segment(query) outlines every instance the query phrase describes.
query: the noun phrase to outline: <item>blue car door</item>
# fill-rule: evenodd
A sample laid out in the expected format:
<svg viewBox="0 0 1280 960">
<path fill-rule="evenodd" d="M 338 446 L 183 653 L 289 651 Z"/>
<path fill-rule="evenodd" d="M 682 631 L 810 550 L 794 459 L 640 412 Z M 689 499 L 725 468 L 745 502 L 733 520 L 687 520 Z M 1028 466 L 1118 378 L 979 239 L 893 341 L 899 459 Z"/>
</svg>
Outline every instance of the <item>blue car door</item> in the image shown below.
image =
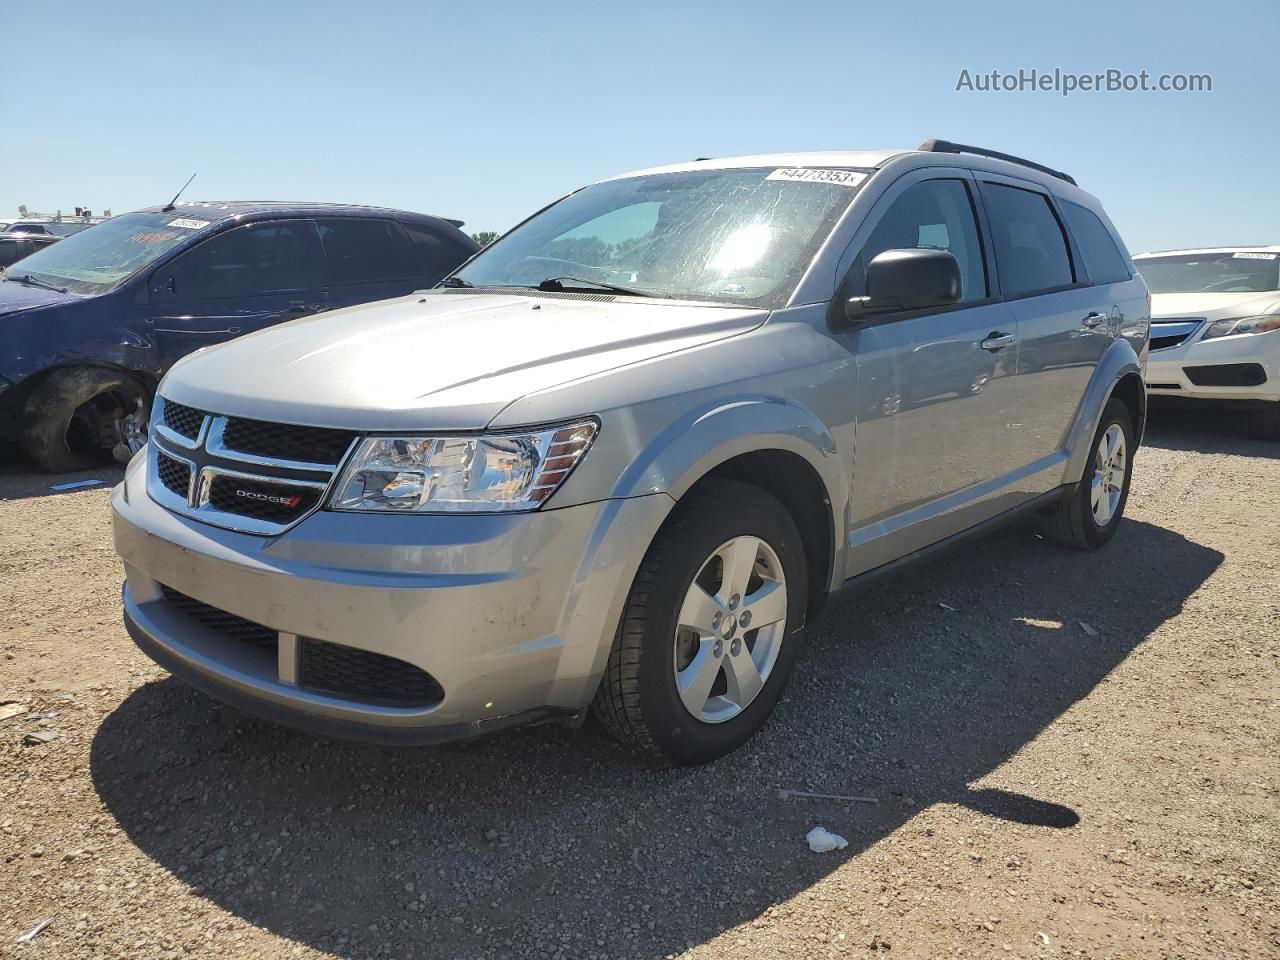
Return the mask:
<svg viewBox="0 0 1280 960">
<path fill-rule="evenodd" d="M 251 223 L 223 231 L 185 251 L 154 270 L 150 278 L 148 322 L 164 369 L 191 351 L 328 308 L 323 287 L 323 257 L 315 223 L 302 218 Z"/>
</svg>

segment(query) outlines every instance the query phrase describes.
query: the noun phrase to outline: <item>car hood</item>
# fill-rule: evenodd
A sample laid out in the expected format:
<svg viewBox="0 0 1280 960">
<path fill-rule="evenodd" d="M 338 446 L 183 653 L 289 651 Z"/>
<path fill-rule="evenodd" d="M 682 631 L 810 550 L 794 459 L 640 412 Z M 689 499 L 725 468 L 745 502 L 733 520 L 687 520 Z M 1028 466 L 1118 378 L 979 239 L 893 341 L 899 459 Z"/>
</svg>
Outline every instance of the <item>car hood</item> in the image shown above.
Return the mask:
<svg viewBox="0 0 1280 960">
<path fill-rule="evenodd" d="M 20 283 L 14 280 L 0 281 L 0 316 L 15 313 L 29 309 L 76 301 L 81 298 L 41 287 Z"/>
<path fill-rule="evenodd" d="M 191 355 L 174 366 L 160 390 L 169 400 L 216 412 L 293 423 L 376 431 L 411 429 L 483 429 L 506 405 L 527 394 L 751 330 L 768 316 L 765 311 L 664 301 L 653 302 L 597 296 L 549 296 L 436 291 L 350 308 L 284 324 Z M 574 409 L 566 417 L 593 412 Z"/>
<path fill-rule="evenodd" d="M 1267 313 L 1280 306 L 1280 293 L 1275 292 L 1261 293 L 1252 292 L 1248 293 L 1173 293 L 1152 295 L 1152 319 L 1195 317 L 1205 317 L 1209 319 L 1219 319 Z"/>
</svg>

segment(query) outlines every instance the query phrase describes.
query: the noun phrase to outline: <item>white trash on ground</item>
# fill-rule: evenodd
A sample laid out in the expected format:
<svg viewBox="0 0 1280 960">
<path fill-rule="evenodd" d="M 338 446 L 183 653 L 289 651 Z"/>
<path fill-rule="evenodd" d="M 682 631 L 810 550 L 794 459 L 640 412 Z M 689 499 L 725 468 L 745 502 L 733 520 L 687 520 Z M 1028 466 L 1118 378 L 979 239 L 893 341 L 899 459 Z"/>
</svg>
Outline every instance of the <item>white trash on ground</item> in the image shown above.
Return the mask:
<svg viewBox="0 0 1280 960">
<path fill-rule="evenodd" d="M 816 826 L 806 834 L 806 839 L 811 850 L 816 853 L 823 853 L 838 849 L 843 849 L 848 846 L 848 842 L 844 837 L 830 832 L 821 826 Z"/>
</svg>

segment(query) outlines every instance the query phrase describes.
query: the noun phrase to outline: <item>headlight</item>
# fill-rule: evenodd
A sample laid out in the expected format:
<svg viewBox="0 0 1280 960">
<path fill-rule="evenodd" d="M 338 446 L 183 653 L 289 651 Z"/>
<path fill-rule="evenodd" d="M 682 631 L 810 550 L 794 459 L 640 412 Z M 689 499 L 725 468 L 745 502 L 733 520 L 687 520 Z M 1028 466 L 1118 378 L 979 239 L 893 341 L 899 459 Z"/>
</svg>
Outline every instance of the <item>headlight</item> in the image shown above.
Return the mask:
<svg viewBox="0 0 1280 960">
<path fill-rule="evenodd" d="M 555 491 L 586 452 L 598 429 L 593 420 L 531 432 L 474 436 L 376 436 L 363 439 L 345 469 L 330 504 L 337 510 L 436 513 L 521 511 L 534 509 Z"/>
<path fill-rule="evenodd" d="M 1280 313 L 1272 315 L 1225 319 L 1214 322 L 1208 328 L 1201 339 L 1205 340 L 1232 335 L 1262 333 L 1274 330 L 1280 329 Z"/>
</svg>

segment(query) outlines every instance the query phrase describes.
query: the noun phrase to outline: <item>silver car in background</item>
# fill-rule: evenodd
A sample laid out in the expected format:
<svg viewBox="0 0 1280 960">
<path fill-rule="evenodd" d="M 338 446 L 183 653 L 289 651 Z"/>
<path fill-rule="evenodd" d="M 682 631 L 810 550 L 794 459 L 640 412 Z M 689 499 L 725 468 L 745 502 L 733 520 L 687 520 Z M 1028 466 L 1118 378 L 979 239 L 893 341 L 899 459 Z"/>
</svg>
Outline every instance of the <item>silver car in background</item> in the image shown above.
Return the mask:
<svg viewBox="0 0 1280 960">
<path fill-rule="evenodd" d="M 1081 549 L 1104 545 L 1119 525 L 1146 413 L 1143 379 L 1149 313 L 1148 292 L 1098 201 L 1057 170 L 982 149 L 930 140 L 915 150 L 790 154 L 697 161 L 618 176 L 573 193 L 511 230 L 436 289 L 288 323 L 187 357 L 162 382 L 150 440 L 113 494 L 115 543 L 125 565 L 124 619 L 138 646 L 182 679 L 245 710 L 319 733 L 385 743 L 431 743 L 521 723 L 596 714 L 618 739 L 672 764 L 706 763 L 743 744 L 765 721 L 781 695 L 808 623 L 829 595 L 1028 512 L 1041 512 L 1053 538 Z"/>
</svg>

